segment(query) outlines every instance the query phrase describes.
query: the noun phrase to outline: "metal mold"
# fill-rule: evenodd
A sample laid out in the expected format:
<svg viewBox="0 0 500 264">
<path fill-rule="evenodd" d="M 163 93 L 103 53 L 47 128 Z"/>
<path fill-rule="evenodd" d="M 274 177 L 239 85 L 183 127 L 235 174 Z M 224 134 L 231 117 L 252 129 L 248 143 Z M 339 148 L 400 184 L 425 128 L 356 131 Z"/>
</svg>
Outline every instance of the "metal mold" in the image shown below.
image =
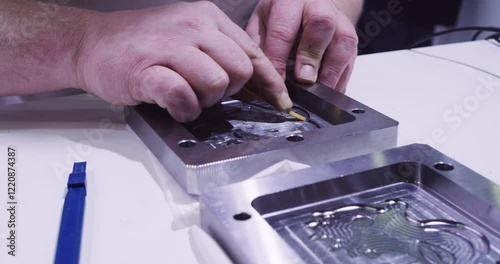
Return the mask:
<svg viewBox="0 0 500 264">
<path fill-rule="evenodd" d="M 203 228 L 215 237 L 236 263 L 495 263 L 500 262 L 500 187 L 448 157 L 425 145 L 416 144 L 339 161 L 285 174 L 279 174 L 222 187 L 201 196 L 201 219 Z"/>
<path fill-rule="evenodd" d="M 393 147 L 397 140 L 397 122 L 356 101 L 321 84 L 316 84 L 307 86 L 286 82 L 296 111 L 308 117 L 307 122 L 299 122 L 289 115 L 278 112 L 261 102 L 242 103 L 235 100 L 230 100 L 205 110 L 199 118 L 191 123 L 181 124 L 172 119 L 167 111 L 153 105 L 144 105 L 128 108 L 127 122 L 158 159 L 188 193 L 199 194 L 214 187 L 242 181 L 277 162 L 286 159 L 307 164 L 312 166 Z"/>
</svg>

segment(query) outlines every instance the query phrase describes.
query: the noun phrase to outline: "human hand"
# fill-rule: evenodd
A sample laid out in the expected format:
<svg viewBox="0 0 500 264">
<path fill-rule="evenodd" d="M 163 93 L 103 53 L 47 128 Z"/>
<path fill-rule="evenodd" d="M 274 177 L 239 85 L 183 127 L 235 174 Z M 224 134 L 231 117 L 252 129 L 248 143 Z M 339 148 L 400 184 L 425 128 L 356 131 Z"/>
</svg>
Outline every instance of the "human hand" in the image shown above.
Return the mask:
<svg viewBox="0 0 500 264">
<path fill-rule="evenodd" d="M 294 72 L 296 81 L 306 83 L 313 83 L 318 81 L 339 91 L 344 91 L 353 69 L 354 61 L 356 57 L 358 40 L 354 26 L 346 16 L 340 11 L 332 0 L 260 0 L 249 21 L 246 30 L 250 36 L 264 51 L 279 73 L 284 77 L 286 73 L 286 64 L 289 57 L 296 57 Z M 298 43 L 297 54 L 291 54 L 293 46 Z"/>
<path fill-rule="evenodd" d="M 218 102 L 221 98 L 235 94 L 249 79 L 254 87 L 259 87 L 260 91 L 255 91 L 280 110 L 287 111 L 292 105 L 282 78 L 261 50 L 242 29 L 237 26 L 211 2 L 186 3 L 181 2 L 161 7 L 134 11 L 123 11 L 104 14 L 96 13 L 88 18 L 88 28 L 77 59 L 78 86 L 112 103 L 123 105 L 133 105 L 141 102 L 155 103 L 164 108 L 179 122 L 191 121 L 199 115 L 202 108 L 210 106 Z"/>
</svg>

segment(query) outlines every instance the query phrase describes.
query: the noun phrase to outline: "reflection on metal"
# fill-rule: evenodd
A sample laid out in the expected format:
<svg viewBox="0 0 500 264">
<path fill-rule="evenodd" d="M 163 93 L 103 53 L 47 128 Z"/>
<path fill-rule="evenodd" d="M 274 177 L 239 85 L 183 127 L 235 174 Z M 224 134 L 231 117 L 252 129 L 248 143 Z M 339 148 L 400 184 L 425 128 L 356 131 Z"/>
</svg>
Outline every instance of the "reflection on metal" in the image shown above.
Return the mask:
<svg viewBox="0 0 500 264">
<path fill-rule="evenodd" d="M 295 106 L 294 110 L 308 118 L 307 122 L 299 122 L 287 114 L 279 113 L 265 104 L 256 102 L 245 104 L 234 100 L 226 101 L 204 111 L 199 119 L 191 123 L 181 124 L 175 122 L 165 110 L 153 105 L 142 105 L 127 109 L 127 122 L 170 173 L 188 193 L 199 194 L 214 187 L 241 181 L 284 159 L 307 164 L 312 166 L 388 148 L 395 147 L 397 138 L 397 122 L 356 101 L 321 84 L 305 86 L 287 82 L 288 89 Z M 355 109 L 362 109 L 362 111 L 351 111 Z"/>
<path fill-rule="evenodd" d="M 298 112 L 306 118 L 304 122 L 295 118 L 288 114 L 277 111 L 270 105 L 264 102 L 258 100 L 246 103 L 240 101 L 232 100 L 216 106 L 205 112 L 196 120 L 190 123 L 184 124 L 185 128 L 200 141 L 214 148 L 226 147 L 234 144 L 238 144 L 275 137 L 280 137 L 314 130 L 331 125 L 298 106 L 293 107 L 294 111 Z"/>
<path fill-rule="evenodd" d="M 42 93 L 29 95 L 19 96 L 8 96 L 0 97 L 0 106 L 7 105 L 19 104 L 23 103 L 43 100 L 74 95 L 85 94 L 86 92 L 80 89 L 71 88 L 67 88 L 62 90 Z"/>
<path fill-rule="evenodd" d="M 237 263 L 495 263 L 500 260 L 500 204 L 496 198 L 500 193 L 500 187 L 453 160 L 425 145 L 410 145 L 289 173 L 249 180 L 238 184 L 222 187 L 201 196 L 201 220 L 203 228 L 213 235 Z M 246 221 L 236 221 L 233 215 L 243 213 L 250 215 Z M 449 164 L 453 166 L 453 170 L 445 170 L 436 164 Z"/>
</svg>

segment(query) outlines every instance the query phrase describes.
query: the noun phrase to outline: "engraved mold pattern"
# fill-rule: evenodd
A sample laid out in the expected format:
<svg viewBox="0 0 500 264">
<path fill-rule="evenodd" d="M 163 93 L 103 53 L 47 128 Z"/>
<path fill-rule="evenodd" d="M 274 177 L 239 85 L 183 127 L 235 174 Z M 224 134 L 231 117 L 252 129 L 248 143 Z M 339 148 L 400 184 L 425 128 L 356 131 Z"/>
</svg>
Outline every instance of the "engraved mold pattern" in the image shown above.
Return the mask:
<svg viewBox="0 0 500 264">
<path fill-rule="evenodd" d="M 500 259 L 500 238 L 465 214 L 424 190 L 415 187 L 405 183 L 401 183 L 352 195 L 345 196 L 304 207 L 299 207 L 291 211 L 266 216 L 267 220 L 284 240 L 308 263 L 365 263 L 384 264 L 395 263 L 399 264 L 414 263 L 467 263 L 498 264 Z"/>
<path fill-rule="evenodd" d="M 481 233 L 461 223 L 447 220 L 439 220 L 419 221 L 410 217 L 406 214 L 408 204 L 399 200 L 390 200 L 376 206 L 372 206 L 360 204 L 341 207 L 334 210 L 313 213 L 314 220 L 306 223 L 311 233 L 310 240 L 315 240 L 324 245 L 330 251 L 346 250 L 349 256 L 354 258 L 363 255 L 371 259 L 376 258 L 385 253 L 392 252 L 399 252 L 404 253 L 414 258 L 416 262 L 423 263 L 476 263 L 489 251 L 489 242 Z"/>
</svg>

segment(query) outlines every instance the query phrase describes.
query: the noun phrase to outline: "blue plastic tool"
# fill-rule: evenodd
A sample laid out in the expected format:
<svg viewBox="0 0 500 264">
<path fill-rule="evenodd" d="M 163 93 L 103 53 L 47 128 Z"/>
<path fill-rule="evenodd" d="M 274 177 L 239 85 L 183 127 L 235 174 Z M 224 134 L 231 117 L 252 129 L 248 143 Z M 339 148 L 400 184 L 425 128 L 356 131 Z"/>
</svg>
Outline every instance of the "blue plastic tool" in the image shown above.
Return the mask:
<svg viewBox="0 0 500 264">
<path fill-rule="evenodd" d="M 79 162 L 74 164 L 73 171 L 69 176 L 67 186 L 67 192 L 64 203 L 60 226 L 57 248 L 54 264 L 79 264 L 81 239 L 85 205 L 86 189 L 86 162 Z"/>
</svg>

